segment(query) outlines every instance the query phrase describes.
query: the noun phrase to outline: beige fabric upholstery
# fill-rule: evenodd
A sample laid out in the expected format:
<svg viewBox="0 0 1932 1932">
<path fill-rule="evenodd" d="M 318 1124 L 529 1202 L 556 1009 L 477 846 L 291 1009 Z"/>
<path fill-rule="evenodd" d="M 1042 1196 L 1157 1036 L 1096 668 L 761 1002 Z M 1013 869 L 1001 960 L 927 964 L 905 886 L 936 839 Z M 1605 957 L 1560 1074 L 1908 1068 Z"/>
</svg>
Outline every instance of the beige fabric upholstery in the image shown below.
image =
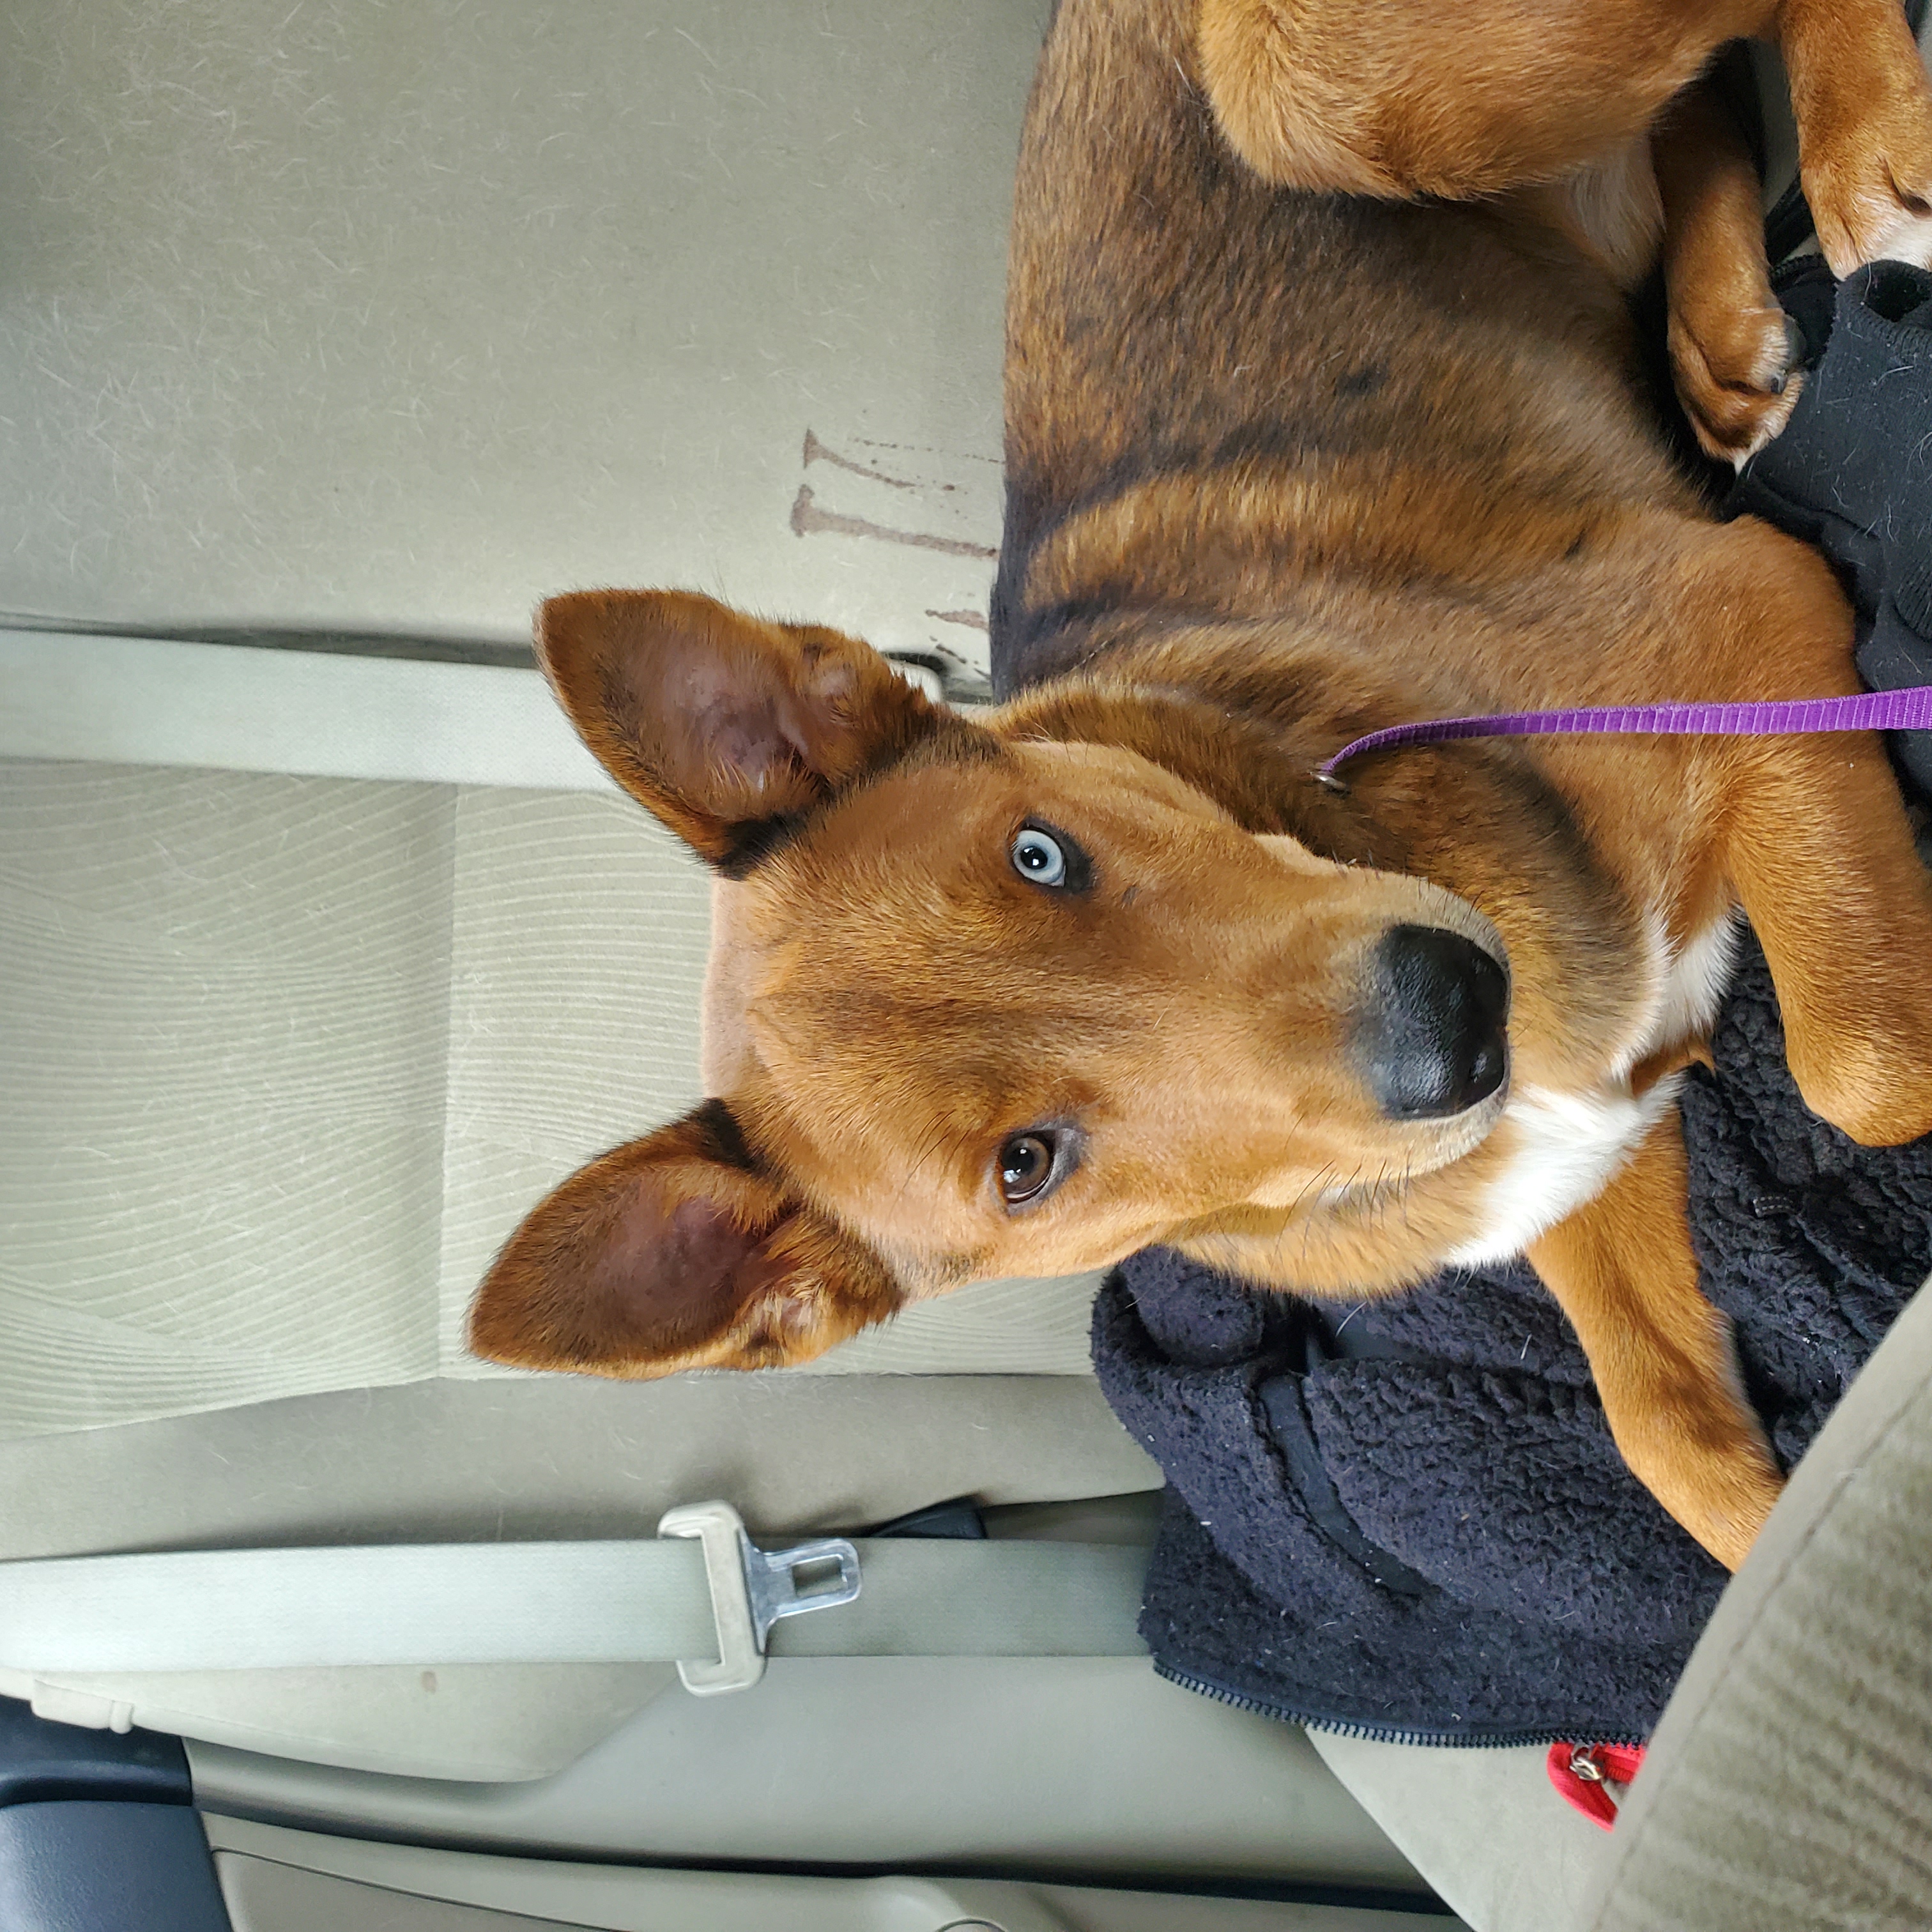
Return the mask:
<svg viewBox="0 0 1932 1932">
<path fill-rule="evenodd" d="M 499 1373 L 464 1352 L 461 1323 L 488 1259 L 526 1205 L 584 1158 L 682 1111 L 699 1099 L 695 1016 L 709 928 L 703 872 L 637 807 L 618 796 L 18 761 L 0 764 L 0 966 L 8 989 L 0 1059 L 0 1439 L 187 1412 L 318 1390 Z M 1090 1282 L 982 1285 L 852 1343 L 819 1366 L 829 1372 L 1084 1373 Z"/>
</svg>

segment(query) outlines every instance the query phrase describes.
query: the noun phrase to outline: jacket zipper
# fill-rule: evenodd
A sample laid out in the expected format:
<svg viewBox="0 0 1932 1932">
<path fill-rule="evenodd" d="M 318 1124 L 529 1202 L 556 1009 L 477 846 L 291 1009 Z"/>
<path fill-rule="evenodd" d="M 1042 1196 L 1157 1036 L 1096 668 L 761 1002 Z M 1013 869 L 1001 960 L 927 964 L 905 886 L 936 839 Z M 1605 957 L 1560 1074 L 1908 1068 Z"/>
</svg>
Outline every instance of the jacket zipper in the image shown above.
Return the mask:
<svg viewBox="0 0 1932 1932">
<path fill-rule="evenodd" d="M 1180 1670 L 1156 1658 L 1153 1664 L 1157 1675 L 1178 1685 L 1226 1705 L 1334 1735 L 1404 1744 L 1477 1748 L 1570 1744 L 1563 1734 L 1550 1730 L 1511 1731 L 1472 1736 L 1464 1733 L 1400 1727 L 1316 1716 L 1275 1702 L 1256 1697 Z M 1641 1748 L 1645 1739 L 1626 1737 L 1591 1741 L 1596 1745 L 1612 1745 L 1619 1748 Z"/>
</svg>

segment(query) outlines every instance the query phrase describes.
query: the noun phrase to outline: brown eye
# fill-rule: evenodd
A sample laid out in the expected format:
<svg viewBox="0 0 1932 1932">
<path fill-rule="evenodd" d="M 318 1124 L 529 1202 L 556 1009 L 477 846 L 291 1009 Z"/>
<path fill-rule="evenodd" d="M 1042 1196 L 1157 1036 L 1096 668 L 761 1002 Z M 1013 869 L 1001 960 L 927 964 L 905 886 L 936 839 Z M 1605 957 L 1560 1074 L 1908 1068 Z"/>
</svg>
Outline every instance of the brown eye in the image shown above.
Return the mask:
<svg viewBox="0 0 1932 1932">
<path fill-rule="evenodd" d="M 1009 1205 L 1020 1205 L 1040 1196 L 1054 1174 L 1055 1137 L 1038 1131 L 1011 1135 L 1000 1146 L 998 1159 L 1002 1196 Z"/>
</svg>

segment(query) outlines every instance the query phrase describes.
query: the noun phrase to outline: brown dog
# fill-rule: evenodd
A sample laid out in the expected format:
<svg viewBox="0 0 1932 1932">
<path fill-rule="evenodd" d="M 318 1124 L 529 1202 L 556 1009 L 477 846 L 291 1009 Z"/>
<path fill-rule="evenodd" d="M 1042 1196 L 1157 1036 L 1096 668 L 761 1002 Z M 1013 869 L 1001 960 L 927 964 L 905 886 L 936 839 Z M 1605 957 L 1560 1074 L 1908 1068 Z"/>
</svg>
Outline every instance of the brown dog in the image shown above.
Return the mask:
<svg viewBox="0 0 1932 1932">
<path fill-rule="evenodd" d="M 1695 1054 L 1726 982 L 1741 904 L 1770 957 L 1797 1082 L 1813 1108 L 1864 1142 L 1900 1142 L 1932 1129 L 1932 908 L 1880 746 L 1870 737 L 1467 742 L 1378 754 L 1325 790 L 1315 766 L 1360 732 L 1427 716 L 1591 704 L 1775 698 L 1852 691 L 1848 610 L 1818 556 L 1755 521 L 1717 524 L 1675 468 L 1640 394 L 1622 284 L 1664 249 L 1680 388 L 1707 444 L 1737 455 L 1776 431 L 1794 394 L 1744 146 L 1696 76 L 1729 37 L 1774 31 L 1791 70 L 1810 201 L 1834 266 L 1932 243 L 1932 99 L 1892 0 L 1606 0 L 1573 10 L 1496 0 L 1411 12 L 1332 0 L 1064 0 L 1034 90 L 1020 167 L 1008 306 L 1008 522 L 994 611 L 995 665 L 1011 700 L 974 721 L 932 707 L 860 643 L 672 592 L 585 592 L 543 607 L 538 655 L 579 730 L 620 782 L 727 878 L 711 996 L 716 1100 L 582 1170 L 534 1210 L 497 1259 L 473 1312 L 473 1346 L 505 1362 L 622 1376 L 799 1361 L 920 1298 L 977 1277 L 1080 1270 L 1160 1241 L 1258 1281 L 1324 1292 L 1399 1289 L 1445 1264 L 1527 1252 L 1580 1334 L 1622 1452 L 1668 1509 L 1727 1564 L 1742 1559 L 1780 1485 L 1691 1253 L 1673 1070 Z"/>
</svg>

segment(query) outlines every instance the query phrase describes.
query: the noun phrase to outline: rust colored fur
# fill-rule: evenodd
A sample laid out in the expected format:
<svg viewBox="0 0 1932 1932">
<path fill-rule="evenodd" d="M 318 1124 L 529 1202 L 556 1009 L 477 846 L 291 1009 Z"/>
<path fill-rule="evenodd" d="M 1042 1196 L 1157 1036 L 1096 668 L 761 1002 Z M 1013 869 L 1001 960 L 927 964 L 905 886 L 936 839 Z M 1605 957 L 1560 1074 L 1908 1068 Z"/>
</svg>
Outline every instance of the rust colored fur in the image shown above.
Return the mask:
<svg viewBox="0 0 1932 1932">
<path fill-rule="evenodd" d="M 1808 188 L 1834 264 L 1919 241 L 1932 162 L 1932 99 L 1886 0 L 1546 8 L 1484 0 L 1450 16 L 1322 0 L 1063 0 L 1034 90 L 1019 168 L 1008 308 L 1008 515 L 992 621 L 1006 702 L 971 722 L 932 708 L 856 640 L 671 592 L 585 592 L 544 607 L 539 656 L 579 730 L 622 783 L 728 878 L 712 985 L 714 1101 L 584 1170 L 532 1213 L 484 1284 L 472 1336 L 499 1360 L 626 1376 L 803 1359 L 902 1304 L 973 1278 L 1090 1268 L 1158 1240 L 1284 1288 L 1395 1290 L 1452 1261 L 1523 1247 L 1577 1327 L 1623 1452 L 1669 1509 L 1724 1561 L 1741 1559 L 1780 1484 L 1690 1255 L 1672 1070 L 1695 1054 L 1723 983 L 1728 923 L 1742 906 L 1771 959 L 1796 1078 L 1812 1106 L 1862 1140 L 1898 1141 L 1932 1129 L 1932 908 L 1881 750 L 1868 738 L 1465 742 L 1364 760 L 1339 794 L 1313 781 L 1319 760 L 1362 730 L 1422 716 L 1599 703 L 1778 698 L 1852 690 L 1850 614 L 1816 555 L 1754 521 L 1718 525 L 1672 464 L 1641 394 L 1623 286 L 1661 248 L 1680 389 L 1707 446 L 1736 456 L 1778 429 L 1791 396 L 1741 140 L 1696 76 L 1730 36 L 1775 31 L 1792 70 Z M 1391 1119 L 1369 1091 L 1359 1042 L 1381 1000 L 1376 949 L 1399 926 L 1442 927 L 1508 962 L 1509 1085 L 1447 1118 Z M 1010 1206 L 998 1176 L 1010 1136 L 1038 1129 L 1070 1155 L 1036 1202 Z M 1052 827 L 1091 862 L 1064 890 L 1022 876 L 1010 850 L 1026 825 Z"/>
</svg>

